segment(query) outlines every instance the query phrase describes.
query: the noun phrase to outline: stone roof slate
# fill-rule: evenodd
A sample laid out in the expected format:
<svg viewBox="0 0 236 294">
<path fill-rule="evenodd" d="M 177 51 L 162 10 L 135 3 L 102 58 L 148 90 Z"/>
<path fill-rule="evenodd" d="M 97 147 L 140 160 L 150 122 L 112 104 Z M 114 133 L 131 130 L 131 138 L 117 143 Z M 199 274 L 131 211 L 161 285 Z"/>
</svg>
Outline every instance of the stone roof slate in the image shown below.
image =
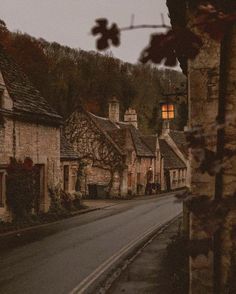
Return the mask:
<svg viewBox="0 0 236 294">
<path fill-rule="evenodd" d="M 186 137 L 185 133 L 182 131 L 170 130 L 169 134 L 172 139 L 175 143 L 179 149 L 183 154 L 186 157 L 188 157 L 188 148 L 187 144 Z"/>
<path fill-rule="evenodd" d="M 32 119 L 37 120 L 48 122 L 57 123 L 62 124 L 62 118 L 49 104 L 41 95 L 39 91 L 34 87 L 28 78 L 19 67 L 11 57 L 6 53 L 4 49 L 0 47 L 0 71 L 2 74 L 7 89 L 10 96 L 13 100 L 13 112 Z"/>
<path fill-rule="evenodd" d="M 121 128 L 129 128 L 129 129 L 131 133 L 134 145 L 136 150 L 137 156 L 144 157 L 155 157 L 155 155 L 151 150 L 146 144 L 143 140 L 141 135 L 138 129 L 137 130 L 134 126 L 127 123 L 118 123 Z"/>
<path fill-rule="evenodd" d="M 92 113 L 89 112 L 88 114 L 91 116 L 92 116 L 93 120 L 98 124 L 101 129 L 107 132 L 107 131 L 111 131 L 117 129 L 117 128 L 116 124 L 112 122 L 112 121 L 107 118 L 97 116 Z"/>
<path fill-rule="evenodd" d="M 61 134 L 60 139 L 60 159 L 63 160 L 75 160 L 79 159 L 77 152 L 75 152 L 72 146 L 67 140 L 63 134 Z"/>
<path fill-rule="evenodd" d="M 155 154 L 157 147 L 157 142 L 158 138 L 157 135 L 144 135 L 146 136 L 141 136 L 142 139 L 152 152 Z"/>
<path fill-rule="evenodd" d="M 159 139 L 159 142 L 161 154 L 164 158 L 164 168 L 167 169 L 173 169 L 186 168 L 186 166 L 185 164 L 177 155 L 165 140 L 166 139 Z"/>
<path fill-rule="evenodd" d="M 117 145 L 122 149 L 122 145 L 121 147 L 120 144 L 117 144 L 117 140 L 114 140 L 114 132 L 118 132 L 117 133 L 118 138 L 122 134 L 123 137 L 123 133 L 118 130 L 123 129 L 125 128 L 129 130 L 131 134 L 135 149 L 137 153 L 137 156 L 146 157 L 153 157 L 155 156 L 153 152 L 151 150 L 145 143 L 142 139 L 140 132 L 132 125 L 128 123 L 122 122 L 116 123 L 112 122 L 109 118 L 106 118 L 100 117 L 88 112 L 88 113 L 91 117 L 93 119 L 103 132 L 106 132 Z"/>
</svg>

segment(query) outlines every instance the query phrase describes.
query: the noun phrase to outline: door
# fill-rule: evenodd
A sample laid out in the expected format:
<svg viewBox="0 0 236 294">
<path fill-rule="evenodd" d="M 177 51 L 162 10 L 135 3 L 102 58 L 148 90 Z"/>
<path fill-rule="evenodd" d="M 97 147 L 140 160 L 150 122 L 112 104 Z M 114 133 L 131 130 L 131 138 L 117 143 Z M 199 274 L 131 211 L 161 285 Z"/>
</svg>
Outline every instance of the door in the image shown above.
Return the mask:
<svg viewBox="0 0 236 294">
<path fill-rule="evenodd" d="M 45 193 L 45 165 L 43 164 L 36 164 L 36 175 L 35 179 L 36 195 L 35 211 L 37 214 L 43 211 L 44 211 Z"/>
<path fill-rule="evenodd" d="M 170 174 L 168 170 L 166 171 L 165 171 L 164 175 L 165 175 L 166 189 L 168 191 L 172 190 L 171 189 L 170 176 Z"/>
<path fill-rule="evenodd" d="M 64 186 L 63 184 L 64 188 L 64 191 L 68 192 L 69 188 L 69 165 L 64 165 L 63 170 L 64 168 L 64 173 L 63 171 L 64 177 Z"/>
<path fill-rule="evenodd" d="M 132 173 L 129 172 L 128 175 L 128 188 L 131 188 L 132 186 Z"/>
</svg>

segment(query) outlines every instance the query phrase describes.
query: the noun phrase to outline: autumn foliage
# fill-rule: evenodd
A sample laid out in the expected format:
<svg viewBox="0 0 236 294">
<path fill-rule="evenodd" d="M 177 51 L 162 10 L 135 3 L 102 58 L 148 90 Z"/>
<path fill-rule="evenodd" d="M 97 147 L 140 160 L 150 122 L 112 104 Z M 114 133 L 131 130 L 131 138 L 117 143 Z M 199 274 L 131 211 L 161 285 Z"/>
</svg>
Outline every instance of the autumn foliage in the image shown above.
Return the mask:
<svg viewBox="0 0 236 294">
<path fill-rule="evenodd" d="M 192 59 L 196 57 L 203 45 L 203 42 L 200 36 L 196 31 L 203 32 L 209 35 L 213 39 L 217 41 L 221 41 L 226 31 L 236 20 L 236 7 L 229 1 L 228 7 L 224 5 L 220 6 L 215 5 L 215 1 L 202 3 L 202 1 L 188 1 L 197 4 L 195 8 L 196 20 L 193 24 L 182 27 L 169 28 L 163 33 L 156 33 L 151 35 L 150 42 L 147 47 L 142 51 L 140 61 L 143 63 L 151 62 L 159 65 L 163 61 L 166 66 L 176 66 L 177 60 L 186 59 Z M 104 50 L 108 48 L 112 45 L 117 46 L 120 44 L 120 34 L 123 30 L 123 28 L 119 28 L 116 22 L 109 26 L 107 19 L 96 19 L 96 25 L 92 30 L 92 34 L 95 36 L 99 36 L 97 39 L 97 48 L 100 50 Z M 137 26 L 131 25 L 130 30 L 137 28 L 144 28 L 149 27 L 146 25 L 139 25 Z M 168 27 L 164 23 L 161 25 L 156 25 L 157 28 L 164 28 Z M 230 6 L 233 10 L 226 9 Z M 156 27 L 152 25 L 151 27 Z"/>
</svg>

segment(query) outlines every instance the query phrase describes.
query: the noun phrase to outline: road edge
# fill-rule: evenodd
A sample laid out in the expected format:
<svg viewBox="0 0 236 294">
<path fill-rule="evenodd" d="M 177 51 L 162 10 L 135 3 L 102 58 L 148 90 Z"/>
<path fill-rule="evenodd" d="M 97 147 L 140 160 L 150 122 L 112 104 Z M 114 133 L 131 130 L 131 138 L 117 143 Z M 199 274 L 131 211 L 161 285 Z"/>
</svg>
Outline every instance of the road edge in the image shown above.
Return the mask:
<svg viewBox="0 0 236 294">
<path fill-rule="evenodd" d="M 169 226 L 179 218 L 182 216 L 182 212 L 170 220 L 165 223 L 160 224 L 150 228 L 145 232 L 142 238 L 139 237 L 124 247 L 117 253 L 112 256 L 97 268 L 88 276 L 70 291 L 68 294 L 73 294 L 96 293 L 106 293 L 105 289 L 107 284 L 113 283 L 119 276 L 117 273 L 121 274 L 120 273 L 141 253 L 142 249 L 152 242 L 152 240 L 160 234 Z M 102 288 L 104 292 L 101 292 Z M 113 279 L 112 281 L 109 279 Z"/>
</svg>

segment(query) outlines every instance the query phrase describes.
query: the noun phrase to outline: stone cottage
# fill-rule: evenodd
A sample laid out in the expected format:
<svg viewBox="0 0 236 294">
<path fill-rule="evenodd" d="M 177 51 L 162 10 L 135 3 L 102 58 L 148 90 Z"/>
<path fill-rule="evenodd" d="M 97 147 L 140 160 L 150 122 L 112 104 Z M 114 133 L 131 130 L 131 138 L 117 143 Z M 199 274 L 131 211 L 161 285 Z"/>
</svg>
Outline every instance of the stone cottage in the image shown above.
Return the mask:
<svg viewBox="0 0 236 294">
<path fill-rule="evenodd" d="M 154 160 L 154 169 L 153 173 L 154 177 L 154 182 L 157 186 L 155 188 L 156 192 L 163 191 L 166 189 L 165 181 L 164 168 L 164 158 L 162 153 L 161 152 L 159 137 L 158 135 L 144 135 L 146 136 L 142 136 L 142 139 L 155 155 Z"/>
<path fill-rule="evenodd" d="M 182 131 L 170 129 L 168 122 L 167 124 L 163 124 L 162 132 L 159 139 L 161 153 L 163 157 L 163 163 L 165 179 L 165 190 L 173 190 L 186 187 L 190 188 L 190 166 L 188 146 L 185 133 Z"/>
<path fill-rule="evenodd" d="M 175 152 L 165 139 L 159 139 L 160 149 L 161 154 L 163 159 L 164 177 L 164 190 L 171 191 L 169 190 L 174 190 L 186 187 L 186 182 L 187 168 L 185 164 Z"/>
<path fill-rule="evenodd" d="M 236 145 L 236 93 L 235 89 L 236 69 L 236 26 L 235 21 L 225 27 L 225 37 L 220 41 L 216 41 L 208 34 L 195 27 L 194 31 L 201 37 L 203 44 L 198 55 L 192 60 L 181 59 L 181 64 L 188 78 L 189 124 L 189 141 L 191 145 L 191 196 L 186 203 L 189 210 L 189 248 L 194 249 L 189 251 L 190 256 L 189 293 L 235 293 L 236 289 L 234 280 L 236 259 L 236 236 L 235 232 L 236 222 L 236 206 L 235 202 L 236 180 L 236 157 L 235 153 Z M 201 1 L 188 1 L 184 0 L 178 1 L 178 7 L 175 0 L 167 0 L 173 28 L 185 28 L 197 22 L 197 5 Z M 227 13 L 235 13 L 235 1 L 225 1 L 213 1 Z"/>
<path fill-rule="evenodd" d="M 69 118 L 66 123 L 65 130 L 65 134 L 68 141 L 72 144 L 75 151 L 78 152 L 80 159 L 86 163 L 85 174 L 85 194 L 100 194 L 104 197 L 106 193 L 111 197 L 127 197 L 127 195 L 144 194 L 148 184 L 154 183 L 155 158 L 155 154 L 144 141 L 137 127 L 137 115 L 134 109 L 127 110 L 123 122 L 120 122 L 119 101 L 113 97 L 109 104 L 109 114 L 108 118 L 100 117 L 86 111 L 81 107 L 76 110 Z M 102 190 L 95 192 L 92 187 Z"/>
<path fill-rule="evenodd" d="M 44 212 L 49 209 L 50 201 L 48 193 L 48 186 L 53 186 L 58 184 L 60 180 L 60 127 L 62 123 L 62 118 L 50 107 L 46 101 L 34 87 L 26 76 L 9 56 L 5 52 L 1 47 L 0 50 L 0 142 L 0 219 L 7 220 L 10 214 L 6 205 L 6 167 L 9 163 L 11 157 L 23 160 L 27 157 L 30 157 L 40 170 L 39 175 L 40 189 L 38 203 L 38 212 Z"/>
</svg>

